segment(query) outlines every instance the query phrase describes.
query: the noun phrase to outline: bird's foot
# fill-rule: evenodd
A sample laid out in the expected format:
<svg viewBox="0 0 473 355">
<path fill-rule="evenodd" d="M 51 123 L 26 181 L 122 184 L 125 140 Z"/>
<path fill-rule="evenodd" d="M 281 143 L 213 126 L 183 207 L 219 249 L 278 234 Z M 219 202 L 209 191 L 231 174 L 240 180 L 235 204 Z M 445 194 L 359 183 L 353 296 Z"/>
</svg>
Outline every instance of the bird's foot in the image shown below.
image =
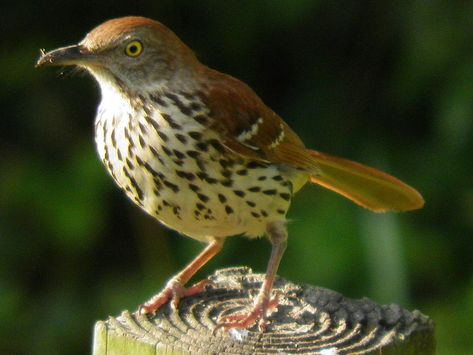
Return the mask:
<svg viewBox="0 0 473 355">
<path fill-rule="evenodd" d="M 267 324 L 267 318 L 268 314 L 277 309 L 278 303 L 278 293 L 276 296 L 270 299 L 259 297 L 256 299 L 252 309 L 248 312 L 237 313 L 219 317 L 217 321 L 217 325 L 214 329 L 213 333 L 215 334 L 218 330 L 223 329 L 225 332 L 233 329 L 246 329 L 251 327 L 258 322 L 258 329 L 263 333 Z"/>
<path fill-rule="evenodd" d="M 204 291 L 206 286 L 211 282 L 208 280 L 203 280 L 195 284 L 188 288 L 185 288 L 182 283 L 178 280 L 172 278 L 167 284 L 165 288 L 158 294 L 153 297 L 139 308 L 139 313 L 144 315 L 149 314 L 153 314 L 160 308 L 169 301 L 171 301 L 171 306 L 173 310 L 177 310 L 181 298 L 188 297 L 195 295 Z"/>
</svg>

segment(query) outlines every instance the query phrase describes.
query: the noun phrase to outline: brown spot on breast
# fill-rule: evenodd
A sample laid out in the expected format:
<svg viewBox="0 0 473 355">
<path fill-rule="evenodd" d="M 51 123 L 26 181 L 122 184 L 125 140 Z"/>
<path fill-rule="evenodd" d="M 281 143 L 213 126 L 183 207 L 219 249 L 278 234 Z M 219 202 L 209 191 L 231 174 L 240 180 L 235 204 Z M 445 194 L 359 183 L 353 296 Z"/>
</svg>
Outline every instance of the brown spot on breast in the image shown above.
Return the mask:
<svg viewBox="0 0 473 355">
<path fill-rule="evenodd" d="M 170 115 L 165 113 L 161 113 L 162 118 L 168 123 L 170 127 L 174 129 L 180 130 L 182 129 L 181 125 L 177 124 L 174 120 Z"/>
<path fill-rule="evenodd" d="M 208 119 L 205 115 L 199 114 L 200 115 L 195 115 L 193 118 L 199 123 L 204 126 L 206 126 L 208 123 Z"/>
<path fill-rule="evenodd" d="M 280 193 L 279 196 L 285 200 L 288 201 L 290 200 L 291 196 L 289 193 Z"/>
<path fill-rule="evenodd" d="M 240 197 L 244 197 L 245 196 L 245 192 L 240 190 L 233 190 L 234 194 Z"/>
<path fill-rule="evenodd" d="M 197 193 L 198 198 L 203 202 L 204 202 L 204 203 L 209 201 L 209 197 L 208 196 L 201 193 Z"/>
<path fill-rule="evenodd" d="M 176 132 L 175 136 L 182 144 L 186 144 L 187 143 L 187 139 L 183 134 L 177 133 Z"/>
<path fill-rule="evenodd" d="M 157 131 L 158 136 L 164 141 L 162 142 L 167 142 L 168 140 L 168 136 L 164 133 L 161 131 Z"/>
<path fill-rule="evenodd" d="M 188 131 L 188 135 L 193 139 L 199 141 L 202 139 L 202 134 L 199 132 L 194 131 L 190 131 L 189 133 Z"/>
<path fill-rule="evenodd" d="M 179 187 L 177 185 L 170 182 L 166 180 L 165 181 L 164 179 L 163 184 L 169 188 L 175 193 L 179 192 Z"/>
<path fill-rule="evenodd" d="M 162 98 L 160 94 L 152 94 L 151 96 L 150 94 L 150 99 L 154 102 L 163 107 L 167 107 L 168 105 Z"/>
<path fill-rule="evenodd" d="M 185 154 L 179 151 L 180 150 L 173 149 L 173 152 L 175 156 L 179 159 L 183 159 L 185 158 Z"/>
</svg>

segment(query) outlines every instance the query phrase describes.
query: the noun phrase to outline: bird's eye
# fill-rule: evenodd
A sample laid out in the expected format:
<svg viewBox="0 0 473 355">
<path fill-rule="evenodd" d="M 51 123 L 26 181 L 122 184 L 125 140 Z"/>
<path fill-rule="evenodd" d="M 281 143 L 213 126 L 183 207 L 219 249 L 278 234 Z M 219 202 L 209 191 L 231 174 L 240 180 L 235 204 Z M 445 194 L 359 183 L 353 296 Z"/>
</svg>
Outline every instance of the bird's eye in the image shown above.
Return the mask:
<svg viewBox="0 0 473 355">
<path fill-rule="evenodd" d="M 133 58 L 138 56 L 142 53 L 143 49 L 143 46 L 141 42 L 137 40 L 132 40 L 134 41 L 129 42 L 126 47 L 125 50 L 125 54 L 130 57 L 134 57 Z"/>
</svg>

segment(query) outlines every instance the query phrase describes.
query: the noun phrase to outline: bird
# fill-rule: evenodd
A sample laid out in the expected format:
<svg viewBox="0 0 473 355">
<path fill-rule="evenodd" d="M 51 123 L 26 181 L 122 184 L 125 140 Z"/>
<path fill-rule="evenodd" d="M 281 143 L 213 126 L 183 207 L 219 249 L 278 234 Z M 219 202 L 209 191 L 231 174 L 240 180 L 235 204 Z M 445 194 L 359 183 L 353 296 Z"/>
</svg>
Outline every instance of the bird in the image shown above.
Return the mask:
<svg viewBox="0 0 473 355">
<path fill-rule="evenodd" d="M 307 148 L 297 134 L 244 82 L 202 64 L 192 50 L 173 32 L 160 22 L 140 16 L 128 16 L 109 20 L 92 29 L 79 43 L 46 52 L 42 50 L 36 66 L 74 66 L 89 72 L 99 84 L 101 97 L 95 120 L 95 141 L 98 153 L 106 169 L 118 185 L 135 204 L 168 228 L 207 245 L 196 258 L 168 281 L 162 290 L 139 308 L 141 314 L 151 315 L 169 302 L 173 310 L 178 308 L 180 299 L 204 292 L 208 281 L 204 280 L 186 288 L 192 276 L 221 250 L 226 239 L 231 236 L 266 237 L 272 246 L 264 281 L 249 309 L 219 318 L 216 327 L 226 330 L 245 329 L 257 326 L 260 331 L 265 331 L 269 311 L 277 306 L 277 298 L 272 295 L 273 282 L 286 247 L 288 236 L 286 215 L 295 193 L 308 183 L 316 184 L 333 191 L 374 212 L 415 210 L 425 205 L 422 196 L 413 188 L 388 174 L 356 162 Z"/>
</svg>

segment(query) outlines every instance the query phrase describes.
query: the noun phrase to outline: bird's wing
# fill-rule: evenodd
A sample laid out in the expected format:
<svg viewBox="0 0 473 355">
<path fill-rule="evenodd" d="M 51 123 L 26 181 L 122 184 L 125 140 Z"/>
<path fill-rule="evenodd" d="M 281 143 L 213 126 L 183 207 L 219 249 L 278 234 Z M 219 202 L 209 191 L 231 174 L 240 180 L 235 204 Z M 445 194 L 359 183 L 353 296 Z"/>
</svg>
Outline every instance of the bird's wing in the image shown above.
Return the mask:
<svg viewBox="0 0 473 355">
<path fill-rule="evenodd" d="M 212 86 L 204 97 L 205 104 L 210 110 L 208 128 L 215 130 L 220 136 L 225 147 L 237 154 L 249 158 L 274 163 L 285 164 L 295 168 L 304 170 L 313 174 L 316 170 L 317 163 L 295 132 L 273 111 L 265 105 L 253 91 L 245 84 L 238 80 L 226 75 L 218 73 L 219 77 Z"/>
</svg>

